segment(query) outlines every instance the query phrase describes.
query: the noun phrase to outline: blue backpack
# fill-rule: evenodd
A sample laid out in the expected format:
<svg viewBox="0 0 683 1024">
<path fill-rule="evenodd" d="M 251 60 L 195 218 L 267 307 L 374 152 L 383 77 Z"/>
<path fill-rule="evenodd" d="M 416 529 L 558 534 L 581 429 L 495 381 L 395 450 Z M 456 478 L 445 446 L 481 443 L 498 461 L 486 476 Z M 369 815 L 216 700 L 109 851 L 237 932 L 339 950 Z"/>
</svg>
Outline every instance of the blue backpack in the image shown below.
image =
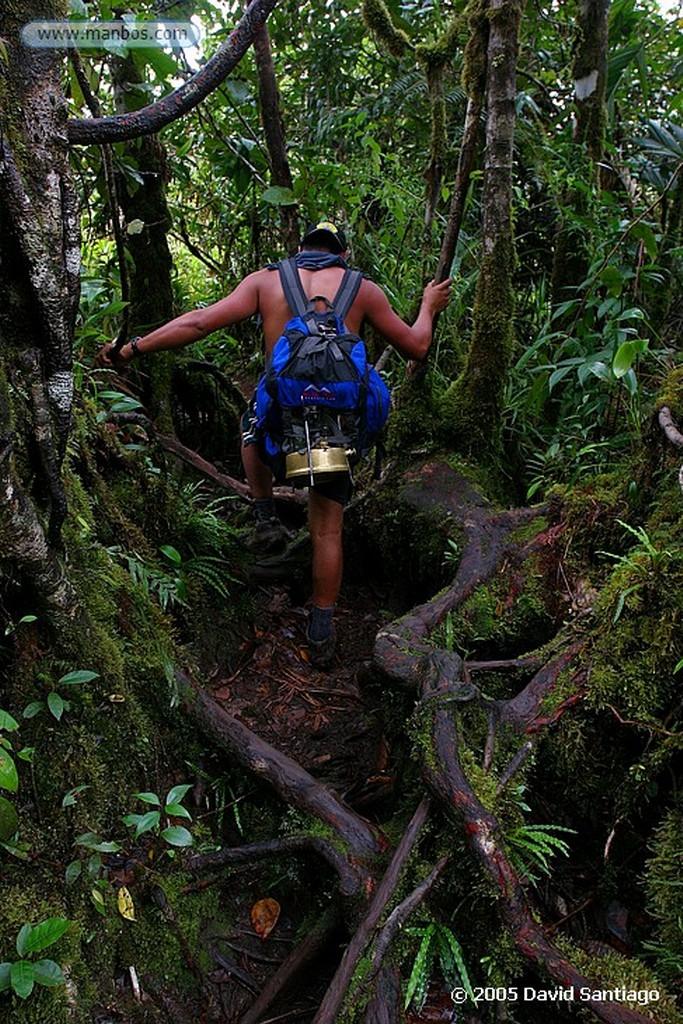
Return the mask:
<svg viewBox="0 0 683 1024">
<path fill-rule="evenodd" d="M 373 447 L 387 420 L 390 404 L 389 392 L 378 372 L 369 364 L 364 341 L 357 335 L 346 331 L 344 320 L 358 292 L 362 279 L 361 272 L 346 269 L 337 293 L 332 301 L 323 296 L 306 297 L 294 259 L 280 261 L 277 265 L 285 297 L 294 315 L 275 344 L 269 365 L 257 385 L 256 404 L 262 455 L 280 481 L 290 476 L 291 465 L 300 457 L 311 469 L 290 482 L 306 484 L 313 481 L 315 459 L 311 453 L 328 456 L 318 461 L 325 473 L 347 471 Z"/>
</svg>

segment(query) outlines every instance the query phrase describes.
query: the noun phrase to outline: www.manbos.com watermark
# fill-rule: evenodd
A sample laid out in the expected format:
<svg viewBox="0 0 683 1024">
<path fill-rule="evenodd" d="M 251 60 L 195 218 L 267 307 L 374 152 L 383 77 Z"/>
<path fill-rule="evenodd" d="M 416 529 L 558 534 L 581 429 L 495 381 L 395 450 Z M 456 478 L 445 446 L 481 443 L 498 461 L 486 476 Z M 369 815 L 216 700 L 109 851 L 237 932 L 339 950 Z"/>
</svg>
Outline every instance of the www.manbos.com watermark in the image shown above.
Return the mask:
<svg viewBox="0 0 683 1024">
<path fill-rule="evenodd" d="M 50 49 L 54 48 L 105 49 L 118 46 L 134 48 L 153 47 L 181 49 L 197 46 L 201 39 L 201 29 L 191 22 L 165 21 L 148 21 L 142 22 L 118 20 L 94 22 L 78 21 L 33 21 L 22 27 L 21 36 L 23 43 L 32 48 Z"/>
</svg>

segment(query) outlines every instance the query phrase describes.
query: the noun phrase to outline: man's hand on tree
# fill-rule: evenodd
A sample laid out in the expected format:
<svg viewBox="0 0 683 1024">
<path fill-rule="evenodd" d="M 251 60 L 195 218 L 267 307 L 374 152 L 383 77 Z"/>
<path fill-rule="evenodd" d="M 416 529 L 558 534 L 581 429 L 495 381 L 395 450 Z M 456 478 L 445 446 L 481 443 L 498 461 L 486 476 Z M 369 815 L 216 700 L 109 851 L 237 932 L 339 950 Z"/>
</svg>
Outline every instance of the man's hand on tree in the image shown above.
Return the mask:
<svg viewBox="0 0 683 1024">
<path fill-rule="evenodd" d="M 106 343 L 100 350 L 96 356 L 94 363 L 96 367 L 112 368 L 121 369 L 130 362 L 134 355 L 131 345 L 128 343 L 124 344 L 121 348 L 117 349 L 114 343 Z"/>
<path fill-rule="evenodd" d="M 428 307 L 432 315 L 443 311 L 446 307 L 451 297 L 452 280 L 450 278 L 438 284 L 433 280 L 427 284 L 424 290 L 422 300 Z"/>
</svg>

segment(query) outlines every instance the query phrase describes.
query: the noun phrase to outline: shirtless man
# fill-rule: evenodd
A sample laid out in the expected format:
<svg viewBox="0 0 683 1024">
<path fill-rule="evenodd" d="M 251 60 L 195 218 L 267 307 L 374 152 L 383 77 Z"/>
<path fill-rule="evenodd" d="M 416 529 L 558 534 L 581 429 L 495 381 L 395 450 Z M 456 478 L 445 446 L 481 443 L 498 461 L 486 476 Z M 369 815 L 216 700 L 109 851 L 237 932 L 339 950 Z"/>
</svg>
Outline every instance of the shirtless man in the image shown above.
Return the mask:
<svg viewBox="0 0 683 1024">
<path fill-rule="evenodd" d="M 124 345 L 112 359 L 112 346 L 105 346 L 98 361 L 105 365 L 123 365 L 138 355 L 183 347 L 201 339 L 216 330 L 261 314 L 264 333 L 266 361 L 270 359 L 273 348 L 291 314 L 277 274 L 270 269 L 263 269 L 249 275 L 225 298 L 208 307 L 188 312 L 157 329 Z M 323 486 L 309 489 L 309 525 L 313 555 L 313 605 L 308 631 L 312 663 L 321 668 L 328 668 L 334 655 L 335 638 L 333 615 L 342 580 L 342 540 L 343 510 L 346 494 Z M 426 285 L 417 319 L 411 327 L 397 316 L 381 288 L 364 278 L 345 321 L 348 332 L 359 334 L 366 320 L 403 355 L 414 360 L 423 360 L 431 345 L 434 316 L 445 308 L 450 298 L 451 280 Z M 343 275 L 347 245 L 343 233 L 331 222 L 323 221 L 307 229 L 296 261 L 305 294 L 335 296 Z M 243 464 L 255 506 L 258 539 L 259 525 L 264 539 L 278 525 L 272 495 L 273 480 L 270 469 L 261 461 L 256 440 L 247 418 L 242 447 Z"/>
</svg>

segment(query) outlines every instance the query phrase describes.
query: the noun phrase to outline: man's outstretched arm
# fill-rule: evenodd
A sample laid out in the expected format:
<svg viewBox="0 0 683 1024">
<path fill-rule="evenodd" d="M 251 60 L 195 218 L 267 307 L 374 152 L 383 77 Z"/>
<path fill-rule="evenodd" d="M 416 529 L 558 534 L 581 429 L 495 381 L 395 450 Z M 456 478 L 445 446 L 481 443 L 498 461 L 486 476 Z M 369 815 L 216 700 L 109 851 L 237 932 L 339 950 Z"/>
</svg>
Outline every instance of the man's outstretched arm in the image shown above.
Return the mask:
<svg viewBox="0 0 683 1024">
<path fill-rule="evenodd" d="M 259 312 L 259 297 L 258 278 L 261 271 L 247 277 L 225 298 L 205 308 L 189 311 L 141 337 L 137 345 L 138 353 L 143 354 L 183 347 L 205 337 L 217 329 L 237 323 Z M 135 355 L 129 343 L 125 343 L 115 357 L 116 364 L 127 363 Z M 100 352 L 96 360 L 102 365 L 111 365 L 112 345 L 107 345 Z"/>
</svg>

